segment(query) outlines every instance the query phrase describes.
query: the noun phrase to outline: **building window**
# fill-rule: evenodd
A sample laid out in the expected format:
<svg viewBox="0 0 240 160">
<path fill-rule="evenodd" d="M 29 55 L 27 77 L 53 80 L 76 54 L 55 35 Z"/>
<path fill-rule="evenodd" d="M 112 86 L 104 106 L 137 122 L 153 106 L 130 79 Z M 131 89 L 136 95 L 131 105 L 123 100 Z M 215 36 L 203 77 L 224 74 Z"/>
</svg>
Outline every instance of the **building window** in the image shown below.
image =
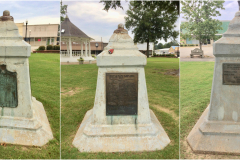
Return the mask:
<svg viewBox="0 0 240 160">
<path fill-rule="evenodd" d="M 41 41 L 41 37 L 37 37 L 36 36 L 35 41 Z"/>
</svg>

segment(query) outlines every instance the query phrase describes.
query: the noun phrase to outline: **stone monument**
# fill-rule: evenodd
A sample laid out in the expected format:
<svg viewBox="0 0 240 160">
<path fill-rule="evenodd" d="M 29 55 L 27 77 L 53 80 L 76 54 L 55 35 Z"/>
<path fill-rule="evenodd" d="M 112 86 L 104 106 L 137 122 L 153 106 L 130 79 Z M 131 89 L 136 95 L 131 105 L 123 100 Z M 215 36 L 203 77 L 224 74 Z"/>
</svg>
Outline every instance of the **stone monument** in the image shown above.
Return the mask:
<svg viewBox="0 0 240 160">
<path fill-rule="evenodd" d="M 23 40 L 18 31 L 18 28 L 15 24 L 12 17 L 9 11 L 4 11 L 2 16 L 0 18 L 0 143 L 6 143 L 22 145 L 39 146 L 46 144 L 49 140 L 53 139 L 52 132 L 44 109 L 42 103 L 38 101 L 33 97 L 31 95 L 31 91 L 29 69 L 29 64 L 28 59 L 31 54 L 31 46 Z"/>
<path fill-rule="evenodd" d="M 215 64 L 211 96 L 210 104 L 204 112 L 186 139 L 194 152 L 205 153 L 207 152 L 214 153 L 240 154 L 240 10 L 235 15 L 234 19 L 230 22 L 228 30 L 224 33 L 222 38 L 215 42 L 213 47 L 213 51 L 215 58 Z"/>
<path fill-rule="evenodd" d="M 119 24 L 117 29 L 114 32 L 109 41 L 109 43 L 97 57 L 98 75 L 94 107 L 87 112 L 73 141 L 73 145 L 81 152 L 114 152 L 137 151 L 151 151 L 160 150 L 167 146 L 170 142 L 169 138 L 154 114 L 149 108 L 147 91 L 144 68 L 147 62 L 146 56 L 140 52 L 127 32 L 124 28 L 123 24 Z"/>
</svg>

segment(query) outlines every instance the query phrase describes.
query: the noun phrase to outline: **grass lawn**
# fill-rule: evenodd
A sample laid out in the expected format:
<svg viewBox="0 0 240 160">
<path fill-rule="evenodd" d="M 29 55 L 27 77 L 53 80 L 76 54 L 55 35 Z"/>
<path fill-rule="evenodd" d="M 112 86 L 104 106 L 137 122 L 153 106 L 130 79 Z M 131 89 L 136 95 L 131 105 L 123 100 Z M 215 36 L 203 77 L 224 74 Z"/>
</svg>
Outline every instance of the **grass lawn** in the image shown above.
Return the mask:
<svg viewBox="0 0 240 160">
<path fill-rule="evenodd" d="M 59 54 L 32 54 L 29 60 L 31 83 L 32 96 L 36 97 L 37 100 L 43 103 L 43 105 L 47 114 L 48 119 L 50 122 L 51 128 L 53 133 L 54 139 L 42 147 L 33 147 L 7 144 L 6 146 L 0 145 L 0 159 L 60 159 L 60 130 L 59 132 L 60 126 L 60 107 L 59 109 L 60 103 L 60 79 L 59 81 L 60 73 L 60 59 Z"/>
<path fill-rule="evenodd" d="M 145 68 L 146 78 L 150 108 L 153 110 L 160 122 L 170 138 L 171 142 L 165 149 L 160 151 L 146 152 L 104 153 L 89 153 L 79 152 L 77 148 L 73 147 L 72 142 L 81 123 L 87 111 L 93 108 L 96 89 L 98 67 L 94 64 L 76 65 L 62 65 L 61 68 L 61 110 L 62 113 L 61 118 L 61 147 L 62 151 L 61 154 L 63 159 L 82 159 L 80 158 L 89 159 L 128 159 L 126 158 L 135 159 L 155 159 L 159 158 L 168 159 L 178 159 L 179 155 L 179 116 L 178 118 L 179 110 L 179 79 L 177 76 L 169 75 L 165 75 L 166 70 L 175 69 L 179 69 L 179 59 L 173 58 L 148 58 L 148 62 Z"/>
<path fill-rule="evenodd" d="M 240 156 L 221 155 L 205 154 L 194 154 L 191 149 L 187 143 L 186 139 L 188 135 L 210 102 L 212 83 L 214 68 L 214 62 L 181 62 L 180 65 L 181 74 L 180 79 L 180 127 L 180 144 L 181 142 L 180 149 L 180 159 L 220 159 L 225 158 L 229 159 L 234 158 L 240 158 Z"/>
</svg>

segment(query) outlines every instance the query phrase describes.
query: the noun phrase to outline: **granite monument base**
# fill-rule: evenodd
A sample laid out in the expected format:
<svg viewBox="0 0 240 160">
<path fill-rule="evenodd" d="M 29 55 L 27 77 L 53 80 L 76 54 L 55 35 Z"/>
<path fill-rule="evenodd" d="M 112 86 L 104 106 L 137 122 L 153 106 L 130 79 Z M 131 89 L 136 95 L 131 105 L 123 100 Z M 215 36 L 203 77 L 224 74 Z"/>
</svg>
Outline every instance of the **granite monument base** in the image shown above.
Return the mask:
<svg viewBox="0 0 240 160">
<path fill-rule="evenodd" d="M 93 110 L 89 110 L 86 114 L 76 135 L 73 141 L 73 145 L 81 152 L 114 152 L 137 151 L 151 151 L 160 150 L 167 146 L 170 142 L 170 140 L 163 128 L 154 114 L 150 109 L 150 115 L 152 123 L 148 124 L 122 124 L 114 125 L 91 125 L 91 121 L 93 114 Z"/>
<path fill-rule="evenodd" d="M 235 122 L 229 121 L 230 122 L 218 121 L 208 121 L 207 117 L 208 119 L 209 105 L 191 131 L 187 138 L 187 141 L 192 149 L 194 153 L 210 153 L 225 154 L 229 154 L 240 155 L 240 146 L 239 148 L 240 140 L 240 124 L 239 122 Z"/>
<path fill-rule="evenodd" d="M 15 144 L 19 145 L 36 146 L 42 146 L 46 144 L 49 140 L 53 139 L 53 137 L 49 122 L 47 118 L 46 113 L 43 106 L 41 102 L 37 101 L 33 96 L 32 98 L 32 99 L 33 118 L 29 119 L 30 118 L 25 118 L 8 116 L 4 116 L 0 117 L 0 143 Z M 3 108 L 2 112 L 5 109 Z"/>
</svg>

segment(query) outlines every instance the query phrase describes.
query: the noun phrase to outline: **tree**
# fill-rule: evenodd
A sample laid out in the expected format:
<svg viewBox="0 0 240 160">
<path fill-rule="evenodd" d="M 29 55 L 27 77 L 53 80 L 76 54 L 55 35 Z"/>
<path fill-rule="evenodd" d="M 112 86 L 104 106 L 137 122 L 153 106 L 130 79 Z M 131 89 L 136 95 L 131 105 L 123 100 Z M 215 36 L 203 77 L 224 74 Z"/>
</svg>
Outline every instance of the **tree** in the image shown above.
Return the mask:
<svg viewBox="0 0 240 160">
<path fill-rule="evenodd" d="M 194 38 L 200 41 L 199 42 L 200 49 L 202 49 L 202 44 L 207 42 L 207 39 L 216 39 L 215 35 L 216 37 L 217 30 L 221 30 L 221 22 L 218 20 L 212 18 L 214 17 L 221 16 L 220 11 L 219 13 L 218 9 L 224 9 L 223 6 L 224 1 L 218 1 L 210 0 L 206 1 L 198 0 L 193 0 L 189 1 L 181 1 L 182 7 L 183 18 L 187 20 L 189 22 L 182 23 L 181 26 L 181 30 L 185 32 L 181 32 L 181 37 L 185 39 L 189 38 L 190 39 Z"/>
<path fill-rule="evenodd" d="M 114 8 L 116 10 L 117 7 L 121 8 L 122 10 L 123 8 L 121 4 L 121 0 L 112 0 L 108 1 L 104 0 L 99 0 L 101 1 L 99 2 L 104 4 L 104 9 L 103 10 L 107 11 L 107 13 L 110 8 Z"/>
<path fill-rule="evenodd" d="M 103 10 L 107 11 L 107 13 L 110 8 L 114 8 L 116 10 L 117 7 L 124 9 L 123 8 L 121 4 L 121 0 L 100 0 L 100 3 L 104 3 L 104 8 Z M 179 8 L 179 1 L 172 1 L 172 4 L 175 5 L 177 10 L 178 10 L 178 15 L 180 11 Z M 141 0 L 143 1 L 145 0 Z"/>
<path fill-rule="evenodd" d="M 61 0 L 60 5 L 60 14 L 61 14 L 60 18 L 61 22 L 64 21 L 66 13 L 67 13 L 67 6 L 69 5 L 62 5 L 62 0 Z"/>
<path fill-rule="evenodd" d="M 178 36 L 179 32 L 174 30 L 175 26 L 176 27 L 175 23 L 177 20 L 179 15 L 178 12 L 176 5 L 170 1 L 130 1 L 129 6 L 129 8 L 126 13 L 128 17 L 125 17 L 125 25 L 128 30 L 131 29 L 133 34 L 134 34 L 134 43 L 140 42 L 141 43 L 147 42 L 147 57 L 149 57 L 149 42 L 154 42 L 159 39 L 164 39 L 166 42 L 168 38 L 172 38 L 174 39 Z"/>
</svg>

